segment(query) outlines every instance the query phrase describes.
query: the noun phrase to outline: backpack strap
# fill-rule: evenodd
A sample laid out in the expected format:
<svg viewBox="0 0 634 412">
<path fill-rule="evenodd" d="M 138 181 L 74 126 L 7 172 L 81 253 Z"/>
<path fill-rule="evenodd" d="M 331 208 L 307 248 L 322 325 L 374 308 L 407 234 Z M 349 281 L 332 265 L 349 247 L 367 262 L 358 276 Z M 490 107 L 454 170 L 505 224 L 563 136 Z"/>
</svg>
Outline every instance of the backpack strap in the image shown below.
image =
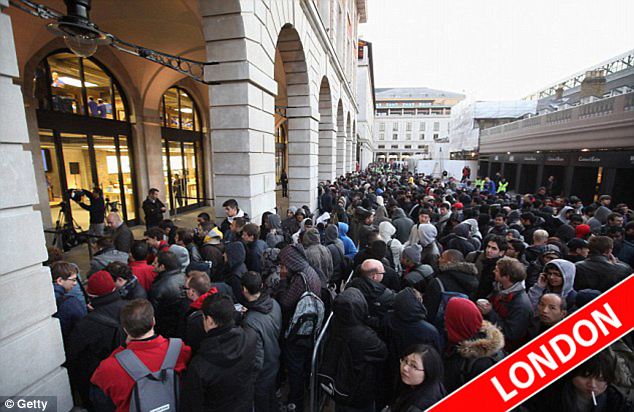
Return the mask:
<svg viewBox="0 0 634 412">
<path fill-rule="evenodd" d="M 128 374 L 135 382 L 137 382 L 146 376 L 151 375 L 158 379 L 160 375 L 160 370 L 154 375 L 147 367 L 136 355 L 132 350 L 126 349 L 114 355 L 116 359 L 120 365 Z"/>
<path fill-rule="evenodd" d="M 161 369 L 174 369 L 178 360 L 182 346 L 182 340 L 179 338 L 169 338 L 169 344 L 168 349 L 162 364 Z"/>
<path fill-rule="evenodd" d="M 301 277 L 304 283 L 305 287 L 305 292 L 309 292 L 310 291 L 309 286 L 307 282 L 307 280 L 303 272 L 299 272 L 299 274 Z"/>
<path fill-rule="evenodd" d="M 441 293 L 445 293 L 445 289 L 443 284 L 441 280 L 437 277 L 435 279 L 439 285 Z"/>
</svg>

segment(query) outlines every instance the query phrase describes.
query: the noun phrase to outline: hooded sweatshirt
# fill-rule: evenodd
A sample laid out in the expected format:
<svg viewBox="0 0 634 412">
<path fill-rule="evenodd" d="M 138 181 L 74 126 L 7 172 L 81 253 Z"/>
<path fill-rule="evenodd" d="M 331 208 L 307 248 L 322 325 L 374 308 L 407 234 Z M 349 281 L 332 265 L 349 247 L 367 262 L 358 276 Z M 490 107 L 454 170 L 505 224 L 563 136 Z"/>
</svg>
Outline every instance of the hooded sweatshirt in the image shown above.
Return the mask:
<svg viewBox="0 0 634 412">
<path fill-rule="evenodd" d="M 401 269 L 400 259 L 403 247 L 400 241 L 396 238 L 392 238 L 396 233 L 396 228 L 389 222 L 385 221 L 379 224 L 379 234 L 382 240 L 388 245 L 389 251 L 387 255 L 389 259 L 391 253 L 391 263 L 396 271 L 400 271 Z"/>
<path fill-rule="evenodd" d="M 402 208 L 397 208 L 393 210 L 392 219 L 392 223 L 396 230 L 395 236 L 401 243 L 405 243 L 408 239 L 411 229 L 414 225 L 414 222 L 407 216 Z"/>
<path fill-rule="evenodd" d="M 419 224 L 418 230 L 421 246 L 423 246 L 423 250 L 421 256 L 421 263 L 429 265 L 436 271 L 438 270 L 438 260 L 440 256 L 440 252 L 436 243 L 437 230 L 435 226 L 429 223 L 427 224 Z"/>
<path fill-rule="evenodd" d="M 607 216 L 613 212 L 610 209 L 604 206 L 600 206 L 595 212 L 594 216 L 588 220 L 587 224 L 589 225 L 593 233 L 598 233 L 600 230 L 602 225 L 605 225 L 607 221 Z"/>
<path fill-rule="evenodd" d="M 348 224 L 339 221 L 338 225 L 339 237 L 342 241 L 344 246 L 345 256 L 353 258 L 358 251 L 351 238 L 350 239 L 347 235 L 349 228 Z"/>
<path fill-rule="evenodd" d="M 576 293 L 573 288 L 575 278 L 576 270 L 575 264 L 564 259 L 555 259 L 544 265 L 544 272 L 552 265 L 563 275 L 562 289 L 560 293 L 556 293 L 561 296 L 564 301 L 572 303 Z M 528 293 L 532 308 L 536 310 L 541 296 L 547 293 L 555 293 L 551 291 L 547 284 L 546 287 L 542 287 L 536 282 L 530 289 Z"/>
<path fill-rule="evenodd" d="M 333 272 L 333 263 L 331 253 L 325 246 L 321 245 L 319 231 L 314 228 L 309 228 L 304 234 L 302 243 L 305 249 L 306 256 L 311 266 L 316 270 L 320 277 L 322 283 L 322 287 L 326 287 L 328 282 L 332 276 Z"/>
<path fill-rule="evenodd" d="M 557 216 L 557 219 L 561 221 L 561 223 L 566 224 L 570 223 L 569 222 L 569 218 L 568 220 L 565 216 L 568 211 L 573 210 L 574 210 L 573 207 L 569 206 L 564 206 L 560 211 Z"/>
<path fill-rule="evenodd" d="M 266 234 L 266 242 L 268 247 L 273 248 L 279 243 L 284 241 L 281 219 L 277 214 L 272 214 L 268 216 L 268 221 L 270 229 L 270 232 Z"/>
<path fill-rule="evenodd" d="M 413 288 L 407 287 L 398 293 L 394 300 L 393 312 L 388 313 L 385 319 L 386 335 L 386 340 L 390 354 L 397 356 L 404 351 L 410 346 L 416 344 L 428 344 L 440 351 L 441 347 L 440 338 L 438 331 L 433 325 L 426 321 L 427 317 L 427 311 L 421 300 L 417 298 L 416 293 Z"/>
</svg>

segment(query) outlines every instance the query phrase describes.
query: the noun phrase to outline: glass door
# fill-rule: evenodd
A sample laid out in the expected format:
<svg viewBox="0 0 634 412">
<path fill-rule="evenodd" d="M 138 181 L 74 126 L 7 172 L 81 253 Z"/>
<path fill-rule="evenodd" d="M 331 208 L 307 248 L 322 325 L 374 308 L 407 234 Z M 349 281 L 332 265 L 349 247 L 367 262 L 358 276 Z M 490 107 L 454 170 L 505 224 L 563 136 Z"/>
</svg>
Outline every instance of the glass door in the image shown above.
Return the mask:
<svg viewBox="0 0 634 412">
<path fill-rule="evenodd" d="M 88 136 L 84 134 L 60 133 L 60 137 L 65 177 L 68 190 L 66 194 L 70 197 L 72 190 L 93 190 L 95 182 Z M 77 226 L 83 231 L 87 230 L 89 225 L 89 211 L 82 208 L 79 203 L 71 199 L 63 199 L 69 201 L 71 216 Z"/>
</svg>

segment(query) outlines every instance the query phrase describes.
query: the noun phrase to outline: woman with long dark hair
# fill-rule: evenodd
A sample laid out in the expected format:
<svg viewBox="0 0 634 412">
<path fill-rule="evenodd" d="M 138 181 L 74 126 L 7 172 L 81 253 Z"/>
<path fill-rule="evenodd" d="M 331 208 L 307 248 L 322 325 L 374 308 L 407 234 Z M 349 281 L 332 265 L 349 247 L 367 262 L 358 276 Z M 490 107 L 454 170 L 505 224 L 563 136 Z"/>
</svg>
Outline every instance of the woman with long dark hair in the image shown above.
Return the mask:
<svg viewBox="0 0 634 412">
<path fill-rule="evenodd" d="M 415 412 L 424 411 L 442 399 L 446 394 L 442 381 L 444 373 L 442 359 L 438 352 L 431 346 L 422 344 L 418 344 L 410 347 L 405 351 L 400 359 L 400 368 L 401 382 L 403 388 L 399 396 L 392 406 L 388 410 L 391 412 Z"/>
</svg>

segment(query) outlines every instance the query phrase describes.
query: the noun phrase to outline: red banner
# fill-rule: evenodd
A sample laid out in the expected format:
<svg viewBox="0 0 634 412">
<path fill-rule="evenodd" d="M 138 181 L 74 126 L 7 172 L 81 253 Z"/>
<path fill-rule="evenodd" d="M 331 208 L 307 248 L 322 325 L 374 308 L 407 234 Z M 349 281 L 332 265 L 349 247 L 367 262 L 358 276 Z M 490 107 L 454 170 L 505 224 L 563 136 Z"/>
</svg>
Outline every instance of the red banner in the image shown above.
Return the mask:
<svg viewBox="0 0 634 412">
<path fill-rule="evenodd" d="M 436 412 L 461 410 L 463 406 L 486 405 L 486 410 L 492 412 L 507 411 L 520 404 L 618 339 L 634 329 L 634 312 L 630 306 L 629 298 L 634 295 L 634 275 L 632 275 L 590 303 L 530 342 L 428 410 Z"/>
</svg>

